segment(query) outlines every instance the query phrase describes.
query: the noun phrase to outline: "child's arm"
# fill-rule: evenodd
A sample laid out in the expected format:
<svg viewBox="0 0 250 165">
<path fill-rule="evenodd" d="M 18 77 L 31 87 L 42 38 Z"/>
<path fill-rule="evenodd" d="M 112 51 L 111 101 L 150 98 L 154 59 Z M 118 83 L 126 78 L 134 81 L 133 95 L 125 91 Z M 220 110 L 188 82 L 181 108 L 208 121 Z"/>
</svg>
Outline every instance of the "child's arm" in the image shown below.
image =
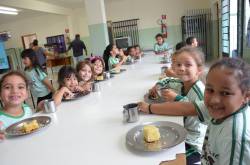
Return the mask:
<svg viewBox="0 0 250 165">
<path fill-rule="evenodd" d="M 73 97 L 73 93 L 66 87 L 63 87 L 59 89 L 53 96 L 54 101 L 57 107 L 59 104 L 60 104 L 65 94 L 69 96 L 69 97 Z"/>
<path fill-rule="evenodd" d="M 46 78 L 42 81 L 45 86 L 53 93 L 55 92 L 55 91 L 51 83 L 48 78 Z"/>
<path fill-rule="evenodd" d="M 175 116 L 194 116 L 198 115 L 196 110 L 194 104 L 190 102 L 167 102 L 160 104 L 149 104 L 144 102 L 140 102 L 139 104 L 138 102 L 139 108 L 139 110 L 146 113 L 150 113 L 150 111 L 154 114 L 164 115 Z"/>
<path fill-rule="evenodd" d="M 79 85 L 74 88 L 74 92 L 84 92 L 85 90 L 86 89 L 82 87 L 84 86 Z"/>
<path fill-rule="evenodd" d="M 3 132 L 1 132 L 3 130 L 0 129 L 0 136 L 0 140 L 3 140 L 5 136 Z M 2 127 L 3 126 L 3 122 L 0 121 L 0 128 Z"/>
<path fill-rule="evenodd" d="M 121 67 L 121 66 L 125 61 L 126 63 L 127 58 L 124 54 L 122 57 L 121 55 L 122 59 L 121 62 L 120 60 L 118 64 L 114 64 L 114 66 L 113 64 L 114 68 Z"/>
<path fill-rule="evenodd" d="M 90 82 L 86 82 L 88 83 L 81 83 L 83 84 L 79 83 L 79 87 L 80 85 L 82 87 L 84 91 L 91 91 L 92 89 L 92 83 Z"/>
</svg>

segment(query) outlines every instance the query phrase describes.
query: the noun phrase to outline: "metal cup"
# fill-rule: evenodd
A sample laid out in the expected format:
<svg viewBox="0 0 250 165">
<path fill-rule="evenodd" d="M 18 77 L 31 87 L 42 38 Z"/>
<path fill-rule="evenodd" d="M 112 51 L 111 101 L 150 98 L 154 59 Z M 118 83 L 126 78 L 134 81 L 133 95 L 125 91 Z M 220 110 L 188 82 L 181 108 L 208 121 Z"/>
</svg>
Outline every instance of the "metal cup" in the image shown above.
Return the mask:
<svg viewBox="0 0 250 165">
<path fill-rule="evenodd" d="M 92 91 L 95 92 L 99 92 L 100 90 L 100 84 L 98 83 L 93 83 L 92 86 Z"/>
<path fill-rule="evenodd" d="M 104 78 L 106 79 L 110 79 L 110 72 L 104 72 Z"/>
<path fill-rule="evenodd" d="M 47 113 L 52 113 L 56 112 L 56 107 L 53 99 L 48 99 L 44 101 L 44 106 L 46 114 Z"/>
<path fill-rule="evenodd" d="M 123 112 L 123 120 L 129 123 L 131 123 L 135 122 L 139 120 L 139 117 L 138 104 L 134 103 L 130 103 L 132 104 L 128 104 L 122 107 L 124 108 Z"/>
<path fill-rule="evenodd" d="M 134 59 L 132 57 L 131 59 L 131 63 L 134 63 Z"/>
</svg>

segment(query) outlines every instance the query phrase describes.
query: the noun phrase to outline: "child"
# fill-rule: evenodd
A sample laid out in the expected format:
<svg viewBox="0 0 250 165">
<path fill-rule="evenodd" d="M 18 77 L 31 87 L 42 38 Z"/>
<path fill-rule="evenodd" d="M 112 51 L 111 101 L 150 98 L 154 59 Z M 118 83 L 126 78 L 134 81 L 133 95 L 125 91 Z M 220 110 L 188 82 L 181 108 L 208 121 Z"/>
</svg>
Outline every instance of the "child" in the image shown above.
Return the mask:
<svg viewBox="0 0 250 165">
<path fill-rule="evenodd" d="M 106 51 L 106 53 L 109 53 L 109 57 L 108 62 L 109 70 L 112 72 L 119 72 L 120 70 L 121 65 L 126 61 L 126 56 L 124 55 L 119 54 L 118 47 L 117 49 L 116 45 L 112 44 L 114 45 L 110 44 L 111 45 L 107 46 Z M 118 53 L 121 58 L 121 60 L 118 59 L 120 58 L 116 58 L 116 55 L 118 55 Z"/>
<path fill-rule="evenodd" d="M 167 78 L 162 80 L 158 82 L 156 86 L 151 90 L 150 95 L 156 95 L 157 86 L 161 87 L 170 88 L 161 91 L 162 95 L 167 101 L 190 101 L 203 100 L 203 95 L 205 86 L 199 79 L 199 77 L 203 71 L 204 59 L 204 54 L 197 49 L 190 47 L 185 47 L 176 52 L 176 61 L 175 72 L 178 79 L 172 78 Z M 192 164 L 196 162 L 190 163 L 195 159 L 195 161 L 199 163 L 200 155 L 201 151 L 206 129 L 206 126 L 202 124 L 197 117 L 192 117 L 190 116 L 185 118 L 184 122 L 184 126 L 188 131 L 188 135 L 186 141 L 187 152 L 193 153 L 187 156 L 187 160 L 188 164 Z"/>
<path fill-rule="evenodd" d="M 164 40 L 163 35 L 159 33 L 159 34 L 156 35 L 155 38 L 157 42 L 156 44 L 155 42 L 154 49 L 155 54 L 159 55 L 162 54 L 167 54 L 168 46 L 168 45 Z"/>
<path fill-rule="evenodd" d="M 0 111 L 0 123 L 2 123 L 4 129 L 11 125 L 26 118 L 28 118 L 32 116 L 32 111 L 30 107 L 28 105 L 24 104 L 24 102 L 28 97 L 28 81 L 26 77 L 21 73 L 16 71 L 11 71 L 6 74 L 1 78 L 0 83 L 0 96 L 2 104 L 2 108 Z"/>
<path fill-rule="evenodd" d="M 103 79 L 103 75 L 105 68 L 104 60 L 100 57 L 96 56 L 90 59 L 90 60 L 93 66 L 93 68 L 95 80 L 99 80 Z"/>
<path fill-rule="evenodd" d="M 35 52 L 31 49 L 27 49 L 23 51 L 22 51 L 21 55 L 23 63 L 24 63 L 25 67 L 25 73 L 28 79 L 31 83 L 31 91 L 33 95 L 33 96 L 37 97 L 37 105 L 42 101 L 46 99 L 51 99 L 52 97 L 52 92 L 54 92 L 54 90 L 46 74 L 38 63 L 37 60 Z"/>
<path fill-rule="evenodd" d="M 135 46 L 136 53 L 136 57 L 139 58 L 143 56 L 143 52 L 141 50 L 139 45 L 135 45 L 134 48 Z"/>
<path fill-rule="evenodd" d="M 79 62 L 76 67 L 77 74 L 79 79 L 79 84 L 84 90 L 91 91 L 92 84 L 94 80 L 94 71 L 92 66 L 90 62 L 88 61 L 81 61 L 83 62 Z"/>
<path fill-rule="evenodd" d="M 81 61 L 83 62 L 79 62 L 76 67 L 76 69 L 80 82 L 86 83 L 91 82 L 94 80 L 94 73 L 93 68 L 90 62 L 88 61 Z"/>
<path fill-rule="evenodd" d="M 165 75 L 168 77 L 177 77 L 177 76 L 174 70 L 176 62 L 176 55 L 174 52 L 171 57 L 171 67 L 166 69 L 165 71 Z M 186 46 L 186 43 L 184 42 L 180 42 L 176 44 L 176 46 L 175 50 L 177 51 Z"/>
<path fill-rule="evenodd" d="M 58 105 L 60 104 L 63 98 L 68 99 L 70 99 L 74 97 L 74 93 L 82 92 L 85 90 L 79 85 L 78 81 L 77 76 L 75 69 L 70 66 L 64 66 L 59 70 L 58 75 L 59 90 L 53 96 L 55 104 Z"/>
<path fill-rule="evenodd" d="M 197 38 L 192 36 L 193 37 L 189 37 L 186 39 L 186 43 L 188 46 L 197 47 L 198 47 L 198 43 Z"/>
<path fill-rule="evenodd" d="M 249 164 L 250 158 L 250 124 L 248 119 L 250 118 L 250 109 L 248 103 L 250 95 L 250 66 L 245 62 L 240 59 L 224 58 L 211 66 L 206 79 L 206 86 L 205 90 L 204 101 L 196 101 L 192 103 L 167 103 L 151 105 L 144 103 L 140 103 L 139 108 L 143 112 L 168 115 L 176 115 L 185 116 L 198 115 L 200 121 L 208 124 L 206 135 L 202 150 L 201 164 L 212 165 L 245 164 L 244 165 Z"/>
<path fill-rule="evenodd" d="M 136 57 L 136 50 L 134 46 L 131 46 L 127 48 L 127 55 L 128 53 L 127 57 L 129 58 L 131 58 L 135 59 Z"/>
</svg>

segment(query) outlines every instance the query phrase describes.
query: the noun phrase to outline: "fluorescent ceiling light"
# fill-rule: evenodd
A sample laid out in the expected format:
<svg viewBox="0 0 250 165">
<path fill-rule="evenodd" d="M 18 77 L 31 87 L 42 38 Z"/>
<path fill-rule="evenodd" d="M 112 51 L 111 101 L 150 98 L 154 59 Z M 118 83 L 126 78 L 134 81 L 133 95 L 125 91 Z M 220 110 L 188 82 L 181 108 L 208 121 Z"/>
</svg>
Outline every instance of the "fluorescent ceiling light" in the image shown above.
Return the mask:
<svg viewBox="0 0 250 165">
<path fill-rule="evenodd" d="M 17 15 L 18 14 L 18 10 L 14 8 L 4 7 L 5 6 L 0 6 L 0 13 L 2 14 L 6 14 Z"/>
</svg>

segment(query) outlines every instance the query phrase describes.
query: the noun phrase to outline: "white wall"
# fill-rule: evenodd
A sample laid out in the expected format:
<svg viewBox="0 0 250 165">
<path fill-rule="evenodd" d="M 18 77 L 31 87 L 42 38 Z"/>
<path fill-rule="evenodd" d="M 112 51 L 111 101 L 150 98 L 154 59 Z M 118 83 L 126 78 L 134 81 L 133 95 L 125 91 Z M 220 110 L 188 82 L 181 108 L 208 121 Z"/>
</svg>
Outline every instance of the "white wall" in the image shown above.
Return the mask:
<svg viewBox="0 0 250 165">
<path fill-rule="evenodd" d="M 29 18 L 9 23 L 4 24 L 0 24 L 0 31 L 2 31 L 7 30 L 11 32 L 12 38 L 5 43 L 6 48 L 20 47 L 24 47 L 22 45 L 21 36 L 23 35 L 36 33 L 40 44 L 42 44 L 46 43 L 46 37 L 55 35 L 64 34 L 65 32 L 65 28 L 70 28 L 70 32 L 72 37 L 73 36 L 77 33 L 78 33 L 82 36 L 87 36 L 89 35 L 88 31 L 87 20 L 86 15 L 84 11 L 84 8 L 74 9 L 73 11 L 70 18 L 71 22 L 68 21 L 67 16 L 63 15 L 51 14 L 46 14 L 36 17 Z"/>
<path fill-rule="evenodd" d="M 64 29 L 69 27 L 68 26 L 66 16 L 51 14 L 45 14 L 45 15 L 33 18 L 30 18 L 6 24 L 0 25 L 0 31 L 5 30 L 7 30 L 11 32 L 12 38 L 5 43 L 6 48 L 19 47 L 23 47 L 22 45 L 21 36 L 24 35 L 29 34 L 36 33 L 39 41 L 42 45 L 42 43 L 46 43 L 46 37 L 49 36 L 55 35 L 64 34 Z"/>
<path fill-rule="evenodd" d="M 86 13 L 85 8 L 77 8 L 76 10 L 75 8 L 71 15 L 72 20 L 73 32 L 75 34 L 77 33 L 81 35 L 82 36 L 80 37 L 89 36 L 88 25 L 87 17 Z"/>
<path fill-rule="evenodd" d="M 160 28 L 156 21 L 161 17 L 162 13 L 167 15 L 167 24 L 171 26 L 172 25 L 180 25 L 180 19 L 187 9 L 204 8 L 209 8 L 211 4 L 210 0 L 145 0 L 110 0 L 105 2 L 105 6 L 106 10 L 107 20 L 117 21 L 136 18 L 140 18 L 139 25 L 139 29 L 154 28 Z M 65 28 L 70 28 L 71 37 L 75 35 L 73 34 L 79 33 L 83 37 L 89 37 L 87 16 L 84 8 L 79 8 L 73 10 L 71 14 L 70 21 L 68 21 L 67 16 L 52 14 L 46 14 L 42 16 L 20 20 L 15 22 L 4 24 L 0 24 L 0 31 L 7 30 L 11 31 L 12 37 L 6 44 L 6 48 L 15 47 L 22 47 L 21 36 L 27 34 L 36 33 L 41 44 L 46 43 L 46 37 L 53 35 L 64 34 Z M 93 10 L 93 15 L 95 12 Z"/>
<path fill-rule="evenodd" d="M 183 15 L 187 9 L 210 8 L 210 0 L 113 0 L 111 1 L 106 1 L 105 5 L 106 9 L 107 20 L 115 21 L 119 21 L 129 19 L 140 18 L 140 28 L 150 28 L 159 26 L 156 21 L 161 17 L 162 13 L 167 15 L 167 25 L 180 25 L 180 19 Z"/>
</svg>

